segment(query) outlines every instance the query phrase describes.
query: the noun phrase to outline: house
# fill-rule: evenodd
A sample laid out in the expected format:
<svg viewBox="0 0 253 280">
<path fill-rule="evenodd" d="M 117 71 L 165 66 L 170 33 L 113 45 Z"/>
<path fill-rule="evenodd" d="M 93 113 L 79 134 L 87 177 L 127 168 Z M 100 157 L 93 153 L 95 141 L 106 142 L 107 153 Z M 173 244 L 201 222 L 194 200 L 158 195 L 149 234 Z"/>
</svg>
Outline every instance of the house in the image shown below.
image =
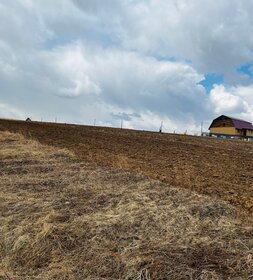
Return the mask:
<svg viewBox="0 0 253 280">
<path fill-rule="evenodd" d="M 223 115 L 222 115 L 217 118 L 213 120 L 209 128 L 211 137 L 212 136 L 214 136 L 228 138 L 253 138 L 253 126 L 251 122 L 246 121 L 227 116 Z"/>
</svg>

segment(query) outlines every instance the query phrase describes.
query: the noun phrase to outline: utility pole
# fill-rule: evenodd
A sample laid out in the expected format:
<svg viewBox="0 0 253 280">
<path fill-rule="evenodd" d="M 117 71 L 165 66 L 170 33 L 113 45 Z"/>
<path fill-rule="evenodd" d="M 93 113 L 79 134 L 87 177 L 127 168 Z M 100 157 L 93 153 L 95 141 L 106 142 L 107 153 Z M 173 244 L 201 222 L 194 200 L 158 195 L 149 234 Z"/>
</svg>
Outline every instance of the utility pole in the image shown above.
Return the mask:
<svg viewBox="0 0 253 280">
<path fill-rule="evenodd" d="M 96 125 L 96 117 L 94 120 L 94 128 Z"/>
<path fill-rule="evenodd" d="M 162 133 L 163 125 L 163 121 L 161 121 L 161 125 L 159 129 L 159 132 Z"/>
<path fill-rule="evenodd" d="M 203 133 L 203 121 L 201 121 L 201 137 Z"/>
<path fill-rule="evenodd" d="M 121 119 L 121 130 L 123 127 L 123 119 Z"/>
</svg>

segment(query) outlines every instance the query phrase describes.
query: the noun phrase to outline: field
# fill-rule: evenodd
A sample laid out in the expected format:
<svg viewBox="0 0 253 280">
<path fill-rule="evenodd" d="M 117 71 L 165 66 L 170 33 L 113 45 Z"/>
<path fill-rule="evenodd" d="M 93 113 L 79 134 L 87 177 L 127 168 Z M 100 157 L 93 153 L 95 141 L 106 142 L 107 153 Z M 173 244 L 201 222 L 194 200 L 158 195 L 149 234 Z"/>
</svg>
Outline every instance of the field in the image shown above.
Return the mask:
<svg viewBox="0 0 253 280">
<path fill-rule="evenodd" d="M 41 280 L 52 279 L 89 280 L 122 279 L 126 280 L 181 279 L 253 279 L 252 160 L 253 144 L 195 137 L 92 127 L 18 122 L 1 120 L 0 128 L 0 279 Z"/>
<path fill-rule="evenodd" d="M 57 124 L 0 120 L 0 129 L 7 129 L 14 132 L 20 132 L 25 135 L 37 140 L 44 144 L 56 146 L 62 148 L 66 148 L 82 159 L 104 166 L 124 169 L 139 174 L 147 175 L 149 178 L 156 179 L 177 187 L 190 189 L 199 193 L 213 196 L 217 196 L 241 208 L 253 213 L 253 143 L 248 143 L 236 141 L 229 141 L 218 139 L 213 139 L 181 135 L 165 134 L 119 129 Z"/>
</svg>

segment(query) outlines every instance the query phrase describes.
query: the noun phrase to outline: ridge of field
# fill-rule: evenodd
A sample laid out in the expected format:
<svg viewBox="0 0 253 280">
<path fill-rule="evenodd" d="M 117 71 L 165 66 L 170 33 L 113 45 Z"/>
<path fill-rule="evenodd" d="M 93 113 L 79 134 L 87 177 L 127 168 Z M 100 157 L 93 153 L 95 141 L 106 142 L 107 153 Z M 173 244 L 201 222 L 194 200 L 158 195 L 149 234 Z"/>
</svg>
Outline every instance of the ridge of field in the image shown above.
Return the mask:
<svg viewBox="0 0 253 280">
<path fill-rule="evenodd" d="M 201 195 L 191 190 L 176 188 L 162 182 L 114 168 L 99 167 L 75 156 L 71 152 L 42 144 L 18 134 L 0 131 L 0 279 L 37 280 L 60 280 L 64 279 L 75 280 L 89 279 L 94 280 L 114 280 L 118 279 L 133 280 L 169 279 L 174 280 L 193 279 L 198 280 L 251 279 L 253 275 L 253 220 L 241 212 L 239 217 L 237 208 L 217 198 Z"/>
<path fill-rule="evenodd" d="M 232 141 L 203 137 L 197 137 L 191 136 L 129 130 L 86 126 L 48 123 L 0 120 L 0 129 L 23 133 L 25 135 L 38 140 L 42 143 L 68 149 L 74 152 L 77 156 L 86 160 L 100 165 L 118 167 L 133 171 L 137 174 L 143 174 L 178 187 L 191 189 L 200 193 L 219 197 L 242 209 L 247 209 L 249 213 L 253 213 L 253 143 L 238 141 Z"/>
</svg>

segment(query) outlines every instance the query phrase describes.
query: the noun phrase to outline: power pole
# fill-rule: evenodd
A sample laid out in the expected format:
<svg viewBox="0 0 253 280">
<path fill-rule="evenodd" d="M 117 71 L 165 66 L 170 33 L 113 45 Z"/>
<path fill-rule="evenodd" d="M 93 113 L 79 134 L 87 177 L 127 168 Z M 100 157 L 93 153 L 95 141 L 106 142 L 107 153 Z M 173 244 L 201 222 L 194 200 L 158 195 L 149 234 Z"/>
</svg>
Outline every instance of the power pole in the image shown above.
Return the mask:
<svg viewBox="0 0 253 280">
<path fill-rule="evenodd" d="M 163 125 L 163 121 L 161 121 L 161 125 L 159 129 L 159 132 L 162 133 Z"/>
<path fill-rule="evenodd" d="M 121 130 L 123 127 L 123 119 L 121 119 Z"/>
<path fill-rule="evenodd" d="M 94 128 L 96 125 L 96 117 L 94 120 Z"/>
<path fill-rule="evenodd" d="M 201 121 L 201 137 L 203 133 L 203 121 Z"/>
</svg>

